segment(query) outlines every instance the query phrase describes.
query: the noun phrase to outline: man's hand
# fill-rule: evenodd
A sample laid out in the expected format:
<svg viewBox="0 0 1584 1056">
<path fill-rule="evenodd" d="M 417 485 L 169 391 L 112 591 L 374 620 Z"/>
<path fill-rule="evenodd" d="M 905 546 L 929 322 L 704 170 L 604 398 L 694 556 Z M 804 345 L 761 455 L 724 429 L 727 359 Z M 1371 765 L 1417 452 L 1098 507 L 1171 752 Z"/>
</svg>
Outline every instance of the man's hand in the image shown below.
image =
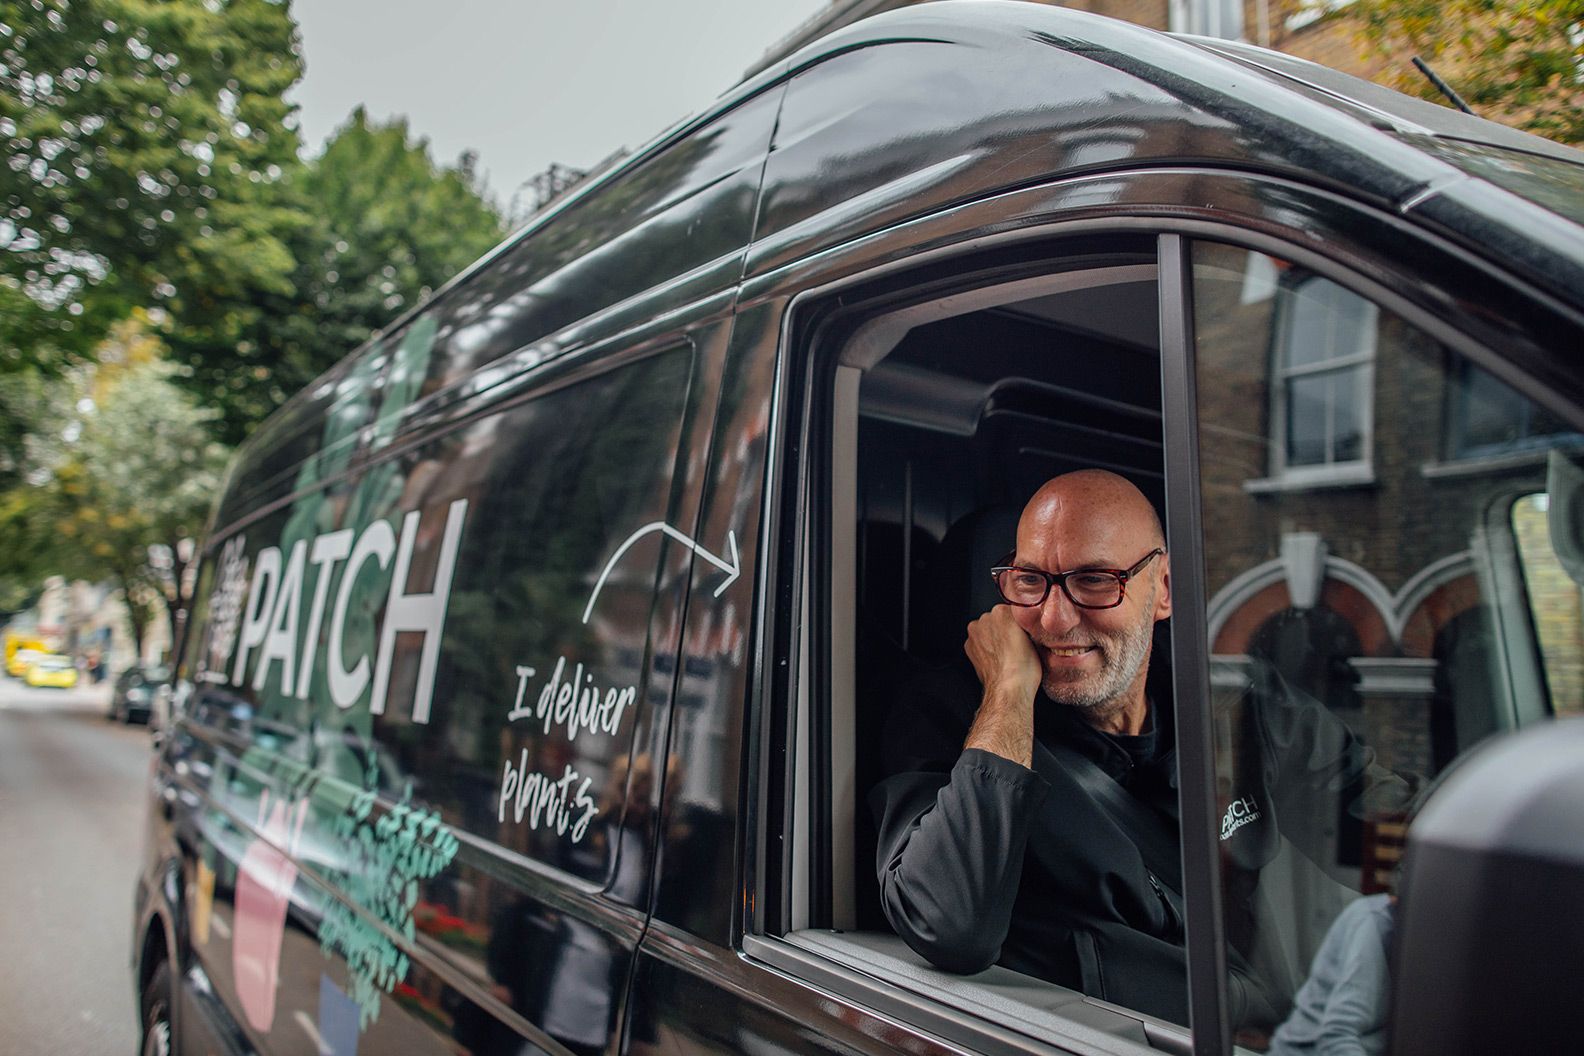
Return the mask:
<svg viewBox="0 0 1584 1056">
<path fill-rule="evenodd" d="M 1010 605 L 997 605 L 970 624 L 964 648 L 984 688 L 984 696 L 964 746 L 994 753 L 1026 767 L 1032 766 L 1033 706 L 1041 685 L 1042 671 L 1036 648 L 1014 619 Z"/>
</svg>

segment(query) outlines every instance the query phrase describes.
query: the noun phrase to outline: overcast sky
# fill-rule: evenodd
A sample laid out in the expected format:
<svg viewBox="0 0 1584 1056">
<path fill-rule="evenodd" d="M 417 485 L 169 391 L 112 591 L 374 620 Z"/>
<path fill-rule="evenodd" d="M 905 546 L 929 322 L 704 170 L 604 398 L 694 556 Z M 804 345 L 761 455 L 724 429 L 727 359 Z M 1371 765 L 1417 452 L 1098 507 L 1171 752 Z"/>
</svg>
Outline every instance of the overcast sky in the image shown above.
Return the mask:
<svg viewBox="0 0 1584 1056">
<path fill-rule="evenodd" d="M 478 153 L 478 169 L 503 207 L 519 185 L 554 162 L 587 169 L 620 146 L 637 147 L 679 119 L 699 110 L 734 83 L 768 48 L 826 5 L 828 0 L 405 0 L 293 0 L 292 11 L 300 27 L 306 72 L 294 94 L 304 140 L 313 153 L 360 102 L 376 120 L 405 114 L 413 135 L 428 138 L 433 158 L 449 165 L 466 149 Z"/>
</svg>

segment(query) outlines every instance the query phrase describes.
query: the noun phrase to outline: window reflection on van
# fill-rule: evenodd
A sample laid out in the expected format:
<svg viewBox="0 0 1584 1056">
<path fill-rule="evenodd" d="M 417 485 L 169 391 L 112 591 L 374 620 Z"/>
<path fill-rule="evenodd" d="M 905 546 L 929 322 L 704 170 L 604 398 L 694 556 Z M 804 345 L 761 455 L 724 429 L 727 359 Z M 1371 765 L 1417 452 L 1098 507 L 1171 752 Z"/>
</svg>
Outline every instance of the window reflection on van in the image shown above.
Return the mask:
<svg viewBox="0 0 1584 1056">
<path fill-rule="evenodd" d="M 1246 802 L 1261 767 L 1246 721 L 1268 672 L 1319 702 L 1367 745 L 1376 763 L 1422 789 L 1486 736 L 1544 713 L 1579 710 L 1579 586 L 1565 572 L 1550 538 L 1548 467 L 1579 446 L 1579 436 L 1481 368 L 1355 292 L 1331 283 L 1327 306 L 1301 321 L 1323 343 L 1367 326 L 1352 342 L 1369 347 L 1369 370 L 1348 402 L 1373 418 L 1358 458 L 1368 471 L 1350 476 L 1266 477 L 1250 470 L 1291 442 L 1279 410 L 1305 398 L 1292 390 L 1288 354 L 1294 315 L 1284 312 L 1279 289 L 1251 297 L 1249 275 L 1302 274 L 1294 265 L 1230 246 L 1198 243 L 1194 256 L 1209 632 L 1215 665 L 1216 758 L 1221 812 Z M 1256 811 L 1304 811 L 1316 827 L 1309 844 L 1268 837 L 1257 823 L 1222 831 L 1223 895 L 1230 921 L 1246 916 L 1243 933 L 1229 926 L 1228 942 L 1252 958 L 1263 979 L 1289 1003 L 1310 973 L 1337 916 L 1360 894 L 1392 891 L 1408 814 L 1407 804 L 1369 800 L 1351 788 L 1310 788 L 1301 802 L 1278 781 Z M 1371 1032 L 1383 1033 L 1387 996 L 1378 992 L 1370 1000 Z M 1303 413 L 1317 423 L 1341 421 L 1323 399 Z M 1272 1040 L 1261 1030 L 1239 1040 L 1258 1051 Z M 1313 376 L 1340 375 L 1322 362 Z"/>
</svg>

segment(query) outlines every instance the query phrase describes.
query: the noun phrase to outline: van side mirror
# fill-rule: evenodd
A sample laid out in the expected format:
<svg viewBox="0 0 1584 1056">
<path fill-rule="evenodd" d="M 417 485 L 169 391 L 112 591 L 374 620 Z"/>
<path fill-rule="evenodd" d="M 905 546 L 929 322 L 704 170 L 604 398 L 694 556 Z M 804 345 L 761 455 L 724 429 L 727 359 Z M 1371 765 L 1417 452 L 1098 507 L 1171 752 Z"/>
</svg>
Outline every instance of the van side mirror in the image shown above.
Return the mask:
<svg viewBox="0 0 1584 1056">
<path fill-rule="evenodd" d="M 1577 1052 L 1584 1036 L 1584 1004 L 1578 989 L 1584 966 L 1584 717 L 1550 722 L 1495 740 L 1465 758 L 1428 802 L 1409 832 L 1397 921 L 1391 1049 L 1397 1056 Z"/>
</svg>

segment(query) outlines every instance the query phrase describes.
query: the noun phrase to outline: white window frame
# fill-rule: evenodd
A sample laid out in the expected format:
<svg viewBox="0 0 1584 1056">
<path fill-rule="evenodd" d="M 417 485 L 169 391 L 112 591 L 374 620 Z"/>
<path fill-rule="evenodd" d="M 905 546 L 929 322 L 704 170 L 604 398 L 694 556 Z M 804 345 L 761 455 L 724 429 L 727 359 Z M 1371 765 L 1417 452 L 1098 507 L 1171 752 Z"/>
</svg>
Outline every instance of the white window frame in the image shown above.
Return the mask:
<svg viewBox="0 0 1584 1056">
<path fill-rule="evenodd" d="M 1378 332 L 1379 308 L 1374 301 L 1339 286 L 1364 304 L 1359 347 L 1352 352 L 1296 367 L 1286 365 L 1293 301 L 1301 287 L 1310 282 L 1332 282 L 1321 275 L 1308 275 L 1296 284 L 1282 283 L 1277 292 L 1278 302 L 1272 328 L 1269 444 L 1270 452 L 1270 474 L 1267 480 L 1246 482 L 1245 489 L 1254 492 L 1306 487 L 1340 486 L 1373 483 L 1374 370 Z M 1288 465 L 1288 383 L 1295 378 L 1337 372 L 1351 369 L 1355 379 L 1355 400 L 1361 427 L 1361 455 L 1357 459 L 1300 465 Z"/>
<path fill-rule="evenodd" d="M 1240 41 L 1244 34 L 1244 14 L 1242 0 L 1170 0 L 1168 11 L 1168 31 Z"/>
</svg>

